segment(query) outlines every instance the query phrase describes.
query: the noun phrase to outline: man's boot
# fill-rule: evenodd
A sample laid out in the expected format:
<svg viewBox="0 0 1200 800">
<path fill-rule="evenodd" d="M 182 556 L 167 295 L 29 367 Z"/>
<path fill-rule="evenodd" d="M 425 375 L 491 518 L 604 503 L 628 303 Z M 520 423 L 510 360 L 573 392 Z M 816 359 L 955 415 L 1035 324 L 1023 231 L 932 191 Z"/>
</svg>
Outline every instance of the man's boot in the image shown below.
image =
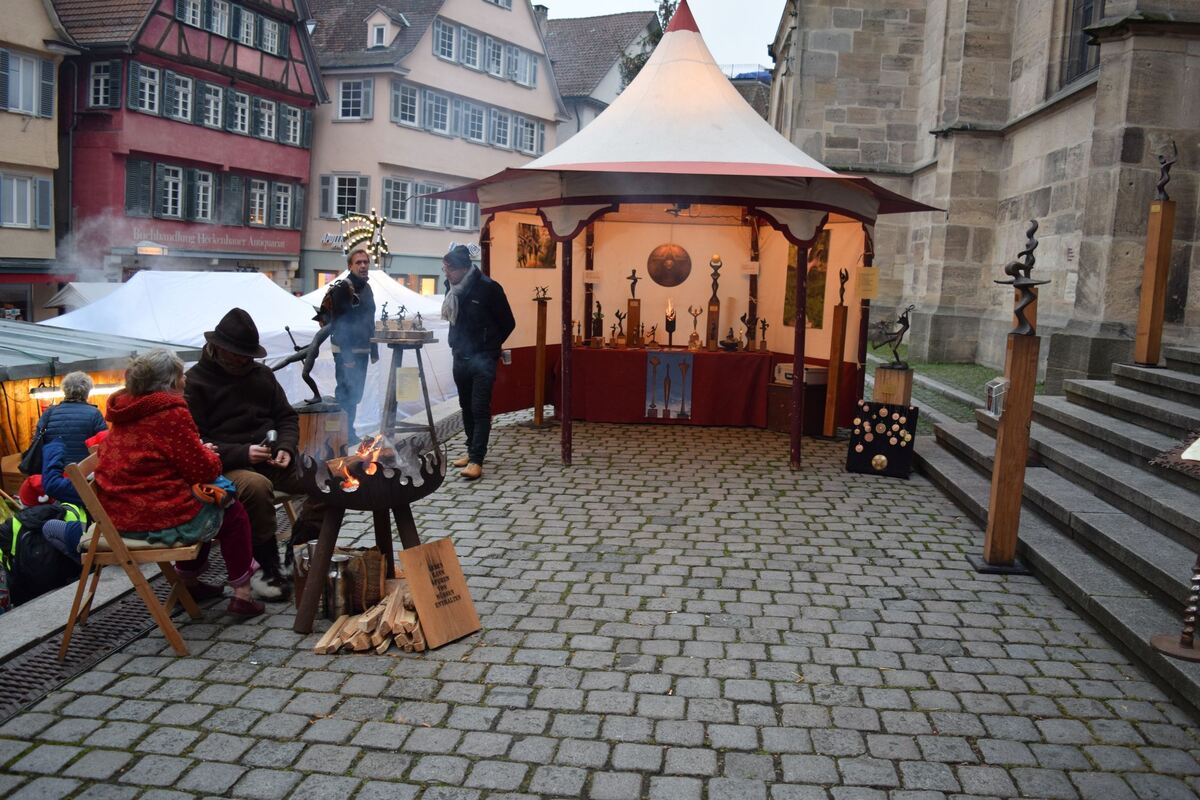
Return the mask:
<svg viewBox="0 0 1200 800">
<path fill-rule="evenodd" d="M 278 544 L 273 540 L 252 543 L 252 553 L 262 570 L 251 578 L 252 589 L 255 595 L 265 600 L 276 601 L 286 600 L 290 593 L 291 583 L 282 574 Z"/>
</svg>

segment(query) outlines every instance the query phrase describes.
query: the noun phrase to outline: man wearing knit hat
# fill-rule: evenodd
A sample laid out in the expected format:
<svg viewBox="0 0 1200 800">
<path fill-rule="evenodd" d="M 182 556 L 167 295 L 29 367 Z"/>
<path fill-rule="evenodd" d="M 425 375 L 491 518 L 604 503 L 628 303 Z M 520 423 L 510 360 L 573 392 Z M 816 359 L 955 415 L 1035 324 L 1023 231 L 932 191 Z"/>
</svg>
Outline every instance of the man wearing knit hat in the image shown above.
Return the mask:
<svg viewBox="0 0 1200 800">
<path fill-rule="evenodd" d="M 467 453 L 453 462 L 453 466 L 462 468 L 461 476 L 472 481 L 481 477 L 490 434 L 491 420 L 490 404 L 501 347 L 515 327 L 515 320 L 502 287 L 479 270 L 473 263 L 467 246 L 456 245 L 443 258 L 443 271 L 446 277 L 447 292 L 441 315 L 450 323 L 448 339 L 453 355 L 453 375 L 457 388 L 466 437 Z"/>
</svg>

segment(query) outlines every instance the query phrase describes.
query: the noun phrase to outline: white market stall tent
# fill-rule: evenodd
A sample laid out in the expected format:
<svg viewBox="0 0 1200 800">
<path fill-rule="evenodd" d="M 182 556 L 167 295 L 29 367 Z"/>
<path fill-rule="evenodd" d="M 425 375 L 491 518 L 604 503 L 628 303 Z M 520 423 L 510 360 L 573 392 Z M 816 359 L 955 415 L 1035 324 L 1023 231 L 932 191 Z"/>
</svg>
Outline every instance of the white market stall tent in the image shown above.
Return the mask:
<svg viewBox="0 0 1200 800">
<path fill-rule="evenodd" d="M 402 306 L 406 307 L 410 318 L 419 311 L 427 327 L 432 329 L 441 322 L 440 314 L 444 296 L 425 296 L 406 287 L 382 270 L 373 269 L 369 271 L 368 279 L 377 307 L 377 314 L 381 313 L 383 303 L 388 302 L 388 313 L 390 318 L 395 318 L 397 310 Z M 327 290 L 328 284 L 304 295 L 300 299 L 318 308 Z M 344 280 L 349 272 L 344 270 L 334 280 Z"/>
<path fill-rule="evenodd" d="M 259 330 L 261 343 L 268 353 L 265 363 L 274 364 L 295 352 L 287 327 L 299 346 L 306 345 L 318 331 L 313 304 L 292 295 L 260 273 L 160 271 L 143 270 L 110 294 L 77 310 L 41 323 L 46 326 L 202 347 L 205 332 L 211 330 L 230 309 L 239 306 L 250 314 Z M 427 372 L 431 401 L 436 403 L 456 395 L 451 373 L 452 363 L 444 335 L 439 335 L 440 343 L 426 348 Z M 379 423 L 384 394 L 384 358 L 370 369 L 358 415 L 358 426 L 363 432 Z M 301 376 L 301 366 L 298 362 L 276 373 L 291 402 L 298 403 L 312 396 Z M 327 342 L 311 373 L 324 395 L 332 396 L 335 388 L 335 372 L 331 348 Z M 402 404 L 401 413 L 414 413 L 424 407 L 420 402 Z"/>
</svg>

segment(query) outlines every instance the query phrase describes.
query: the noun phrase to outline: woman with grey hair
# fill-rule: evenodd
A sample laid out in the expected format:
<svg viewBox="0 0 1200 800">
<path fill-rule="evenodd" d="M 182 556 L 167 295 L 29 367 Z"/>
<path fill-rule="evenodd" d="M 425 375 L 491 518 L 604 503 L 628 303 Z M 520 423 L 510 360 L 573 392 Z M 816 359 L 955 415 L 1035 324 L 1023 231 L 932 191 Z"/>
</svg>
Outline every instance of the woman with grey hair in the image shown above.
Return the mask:
<svg viewBox="0 0 1200 800">
<path fill-rule="evenodd" d="M 252 599 L 250 584 L 252 570 L 250 522 L 243 505 L 232 497 L 232 483 L 221 478 L 222 466 L 214 445 L 203 443 L 183 395 L 185 379 L 181 360 L 167 349 L 155 349 L 133 359 L 125 374 L 126 387 L 109 398 L 107 416 L 113 428 L 100 444 L 94 482 L 97 497 L 123 537 L 141 539 L 166 547 L 204 543 L 196 560 L 177 564 L 177 571 L 196 600 L 222 596 L 223 588 L 200 582 L 212 539 L 219 543 L 233 593 L 228 612 L 245 618 L 262 613 L 264 606 Z"/>
<path fill-rule="evenodd" d="M 76 371 L 68 374 L 63 378 L 61 386 L 64 396 L 62 402 L 47 409 L 38 420 L 37 427 L 44 430 L 44 447 L 58 440 L 62 445 L 64 463 L 73 463 L 83 460 L 88 454 L 86 440 L 107 427 L 98 408 L 88 403 L 88 398 L 93 386 L 92 378 L 84 372 Z"/>
</svg>

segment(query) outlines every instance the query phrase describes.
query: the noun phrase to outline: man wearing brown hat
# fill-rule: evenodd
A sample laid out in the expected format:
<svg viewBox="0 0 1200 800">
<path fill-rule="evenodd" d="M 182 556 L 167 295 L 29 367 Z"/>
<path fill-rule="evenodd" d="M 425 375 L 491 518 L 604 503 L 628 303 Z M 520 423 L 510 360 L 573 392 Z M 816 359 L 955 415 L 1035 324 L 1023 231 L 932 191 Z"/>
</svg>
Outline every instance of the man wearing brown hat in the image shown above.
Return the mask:
<svg viewBox="0 0 1200 800">
<path fill-rule="evenodd" d="M 286 596 L 288 585 L 281 572 L 273 491 L 301 493 L 297 457 L 299 437 L 299 418 L 270 369 L 254 359 L 265 357 L 255 322 L 245 310 L 235 307 L 222 318 L 214 330 L 205 333 L 206 345 L 198 363 L 186 372 L 185 397 L 203 440 L 214 447 L 221 458 L 225 474 L 237 485 L 237 495 L 250 517 L 254 556 L 262 568 L 262 577 L 253 581 L 256 592 L 267 600 Z M 302 541 L 317 538 L 324 505 L 309 498 L 293 530 L 293 540 Z"/>
</svg>

